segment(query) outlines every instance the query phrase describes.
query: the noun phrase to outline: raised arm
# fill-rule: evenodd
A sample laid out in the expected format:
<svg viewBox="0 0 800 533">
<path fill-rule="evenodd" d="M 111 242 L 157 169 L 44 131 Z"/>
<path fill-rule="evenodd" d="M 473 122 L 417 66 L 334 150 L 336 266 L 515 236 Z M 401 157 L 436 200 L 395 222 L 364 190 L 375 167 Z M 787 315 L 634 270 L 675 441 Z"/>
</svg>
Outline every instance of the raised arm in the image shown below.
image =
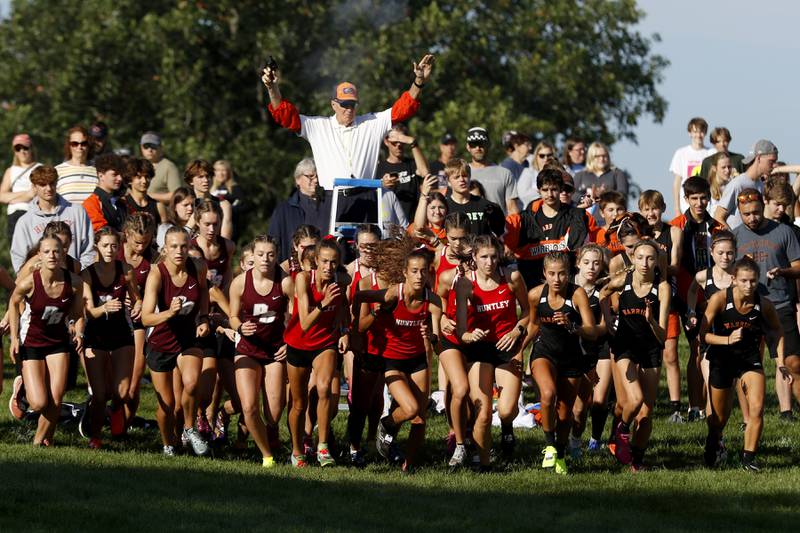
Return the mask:
<svg viewBox="0 0 800 533">
<path fill-rule="evenodd" d="M 267 89 L 269 95 L 270 101 L 268 109 L 274 120 L 281 126 L 294 132 L 300 132 L 301 126 L 299 112 L 295 106 L 289 101 L 283 100 L 281 92 L 279 88 L 280 75 L 280 71 L 267 66 L 262 72 L 262 81 Z"/>
</svg>

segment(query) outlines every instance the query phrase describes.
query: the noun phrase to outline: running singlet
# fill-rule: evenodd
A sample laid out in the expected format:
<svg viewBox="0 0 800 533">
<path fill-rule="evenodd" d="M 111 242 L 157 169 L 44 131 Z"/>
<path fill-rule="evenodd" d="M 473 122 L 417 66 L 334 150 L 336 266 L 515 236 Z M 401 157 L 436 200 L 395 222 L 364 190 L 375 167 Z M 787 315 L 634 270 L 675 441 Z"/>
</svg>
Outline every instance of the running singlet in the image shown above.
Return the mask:
<svg viewBox="0 0 800 533">
<path fill-rule="evenodd" d="M 43 285 L 39 269 L 33 272 L 34 289 L 28 301 L 30 309 L 30 320 L 23 344 L 24 346 L 34 348 L 44 348 L 52 346 L 69 344 L 69 333 L 65 319 L 69 314 L 73 302 L 74 292 L 71 282 L 71 275 L 66 269 L 62 269 L 64 280 L 64 286 L 60 295 L 54 298 L 47 295 Z"/>
<path fill-rule="evenodd" d="M 706 268 L 706 281 L 703 290 L 705 297 L 706 301 L 710 299 L 712 295 L 724 289 L 719 288 L 716 284 L 714 280 L 713 273 L 713 267 Z"/>
<path fill-rule="evenodd" d="M 447 307 L 445 316 L 454 322 L 457 322 L 456 299 L 456 286 L 461 275 L 459 272 L 454 277 L 454 278 L 447 296 Z M 461 344 L 460 339 L 458 339 L 456 329 L 450 334 L 443 334 L 443 337 L 451 343 L 457 345 Z M 468 320 L 467 331 L 472 330 L 473 314 L 473 309 L 472 305 L 468 305 Z"/>
<path fill-rule="evenodd" d="M 712 327 L 714 335 L 729 336 L 734 330 L 742 328 L 742 338 L 738 343 L 727 345 L 709 345 L 708 360 L 717 360 L 717 362 L 723 362 L 730 359 L 741 360 L 756 358 L 756 360 L 760 359 L 760 345 L 765 332 L 769 328 L 764 322 L 761 307 L 761 296 L 756 291 L 754 304 L 748 314 L 742 314 L 736 309 L 733 296 L 733 287 L 729 287 L 726 291 L 726 303 L 723 311 L 717 314 Z"/>
<path fill-rule="evenodd" d="M 281 285 L 281 272 L 278 267 L 272 288 L 268 294 L 263 296 L 257 292 L 253 282 L 252 269 L 246 272 L 240 304 L 240 317 L 243 322 L 251 322 L 256 324 L 256 330 L 254 334 L 248 336 L 240 335 L 236 348 L 236 353 L 260 359 L 272 358 L 281 344 L 284 331 L 284 317 L 288 303 L 288 299 L 283 293 Z"/>
<path fill-rule="evenodd" d="M 387 320 L 382 323 L 386 346 L 381 355 L 386 359 L 413 359 L 425 353 L 425 344 L 420 330 L 421 326 L 427 322 L 430 317 L 429 306 L 429 295 L 426 287 L 422 304 L 416 311 L 409 310 L 404 301 L 403 292 L 404 283 L 400 283 L 398 287 L 398 301 L 390 316 L 387 312 Z"/>
<path fill-rule="evenodd" d="M 214 259 L 208 259 L 203 251 L 204 260 L 207 266 L 209 278 L 209 284 L 219 288 L 222 284 L 223 280 L 231 265 L 230 264 L 226 243 L 225 239 L 220 238 L 218 242 L 219 256 Z M 192 239 L 192 245 L 196 246 L 201 250 L 203 249 L 198 245 L 197 238 Z"/>
<path fill-rule="evenodd" d="M 356 258 L 354 262 L 355 263 L 354 267 L 352 280 L 348 290 L 349 301 L 352 302 L 356 291 L 358 290 L 359 283 L 363 277 L 361 273 L 361 266 L 358 258 Z"/>
<path fill-rule="evenodd" d="M 98 344 L 106 345 L 113 344 L 126 337 L 130 337 L 131 329 L 127 319 L 124 304 L 128 290 L 128 286 L 123 267 L 123 263 L 116 259 L 114 263 L 115 273 L 110 285 L 104 286 L 99 278 L 94 265 L 87 267 L 91 280 L 91 294 L 94 306 L 98 307 L 112 299 L 116 299 L 123 303 L 123 309 L 117 312 L 109 313 L 98 318 L 90 318 L 87 322 L 86 331 L 87 345 Z"/>
<path fill-rule="evenodd" d="M 559 309 L 553 309 L 548 302 L 549 284 L 544 285 L 537 307 L 537 315 L 540 326 L 538 339 L 535 344 L 534 355 L 547 356 L 557 359 L 573 359 L 578 355 L 582 353 L 579 340 L 579 336 L 575 333 L 570 333 L 565 326 L 556 323 L 554 316 L 557 311 L 566 315 L 568 319 L 578 327 L 582 322 L 580 314 L 574 306 L 573 296 L 578 286 L 572 283 L 567 283 L 563 306 Z"/>
<path fill-rule="evenodd" d="M 658 286 L 660 282 L 660 274 L 656 270 L 651 289 L 644 297 L 637 296 L 633 289 L 632 272 L 627 273 L 624 287 L 619 296 L 619 303 L 618 324 L 615 339 L 615 353 L 622 353 L 627 350 L 633 350 L 638 353 L 651 350 L 659 347 L 663 348 L 662 344 L 657 339 L 645 317 L 646 305 L 650 304 L 653 320 L 658 321 L 660 312 L 658 294 Z"/>
<path fill-rule="evenodd" d="M 458 264 L 454 264 L 450 262 L 447 258 L 447 251 L 450 246 L 446 246 L 442 248 L 440 255 L 439 264 L 435 273 L 435 278 L 434 291 L 438 290 L 439 279 L 442 273 L 458 266 Z"/>
<path fill-rule="evenodd" d="M 489 332 L 482 341 L 495 344 L 506 334 L 513 331 L 517 323 L 516 298 L 501 268 L 500 272 L 501 279 L 498 287 L 488 291 L 482 289 L 477 281 L 477 274 L 472 271 L 472 297 L 471 301 L 473 313 L 473 322 L 469 329 L 481 329 Z"/>
<path fill-rule="evenodd" d="M 383 329 L 383 324 L 380 323 L 385 320 L 389 313 L 380 310 L 374 306 L 377 304 L 370 304 L 371 308 L 377 311 L 372 326 L 367 329 L 365 333 L 366 339 L 366 352 L 375 355 L 380 353 L 383 348 L 376 337 L 374 331 Z M 370 290 L 380 290 L 380 288 L 376 273 L 372 272 L 371 275 L 371 285 Z"/>
<path fill-rule="evenodd" d="M 151 348 L 162 353 L 173 354 L 181 353 L 184 349 L 194 346 L 196 339 L 196 320 L 199 310 L 200 291 L 197 271 L 194 261 L 187 257 L 186 269 L 187 277 L 182 287 L 175 286 L 165 263 L 159 263 L 158 267 L 161 277 L 161 289 L 158 296 L 157 308 L 160 312 L 169 309 L 173 298 L 179 298 L 182 303 L 180 312 L 165 322 L 154 327 L 148 339 Z"/>
<path fill-rule="evenodd" d="M 295 295 L 292 315 L 284 333 L 284 342 L 293 348 L 300 350 L 319 350 L 337 345 L 339 336 L 334 327 L 342 300 L 340 296 L 329 305 L 323 308 L 317 320 L 304 332 L 300 324 L 298 299 Z M 316 270 L 311 270 L 309 277 L 310 292 L 309 296 L 310 309 L 315 308 L 323 299 L 323 294 L 317 290 L 316 281 Z"/>
<path fill-rule="evenodd" d="M 134 278 L 140 294 L 144 294 L 147 277 L 151 268 L 151 262 L 147 259 L 146 255 L 142 255 L 140 263 L 137 268 L 129 264 L 133 272 Z M 120 247 L 117 255 L 117 259 L 124 262 L 128 262 L 125 256 L 124 247 Z"/>
<path fill-rule="evenodd" d="M 597 359 L 604 347 L 607 340 L 606 335 L 593 341 L 581 338 L 580 343 L 585 354 Z M 601 323 L 602 311 L 599 296 L 599 291 L 594 287 L 591 292 L 587 294 L 589 306 L 594 318 L 596 325 Z"/>
</svg>

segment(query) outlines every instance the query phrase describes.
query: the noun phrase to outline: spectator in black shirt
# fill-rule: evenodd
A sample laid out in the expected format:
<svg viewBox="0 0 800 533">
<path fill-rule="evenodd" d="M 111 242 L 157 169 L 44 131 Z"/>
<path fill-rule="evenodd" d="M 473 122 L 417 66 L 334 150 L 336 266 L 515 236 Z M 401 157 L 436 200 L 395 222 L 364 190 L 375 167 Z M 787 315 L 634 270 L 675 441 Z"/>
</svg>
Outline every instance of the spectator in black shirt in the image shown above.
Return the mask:
<svg viewBox="0 0 800 533">
<path fill-rule="evenodd" d="M 154 167 L 150 161 L 140 157 L 127 159 L 122 177 L 127 188 L 127 194 L 120 200 L 125 206 L 126 214 L 131 215 L 138 212 L 146 212 L 152 216 L 154 225 L 166 221 L 166 210 L 164 206 L 150 197 L 147 193 L 150 183 L 155 174 Z"/>
<path fill-rule="evenodd" d="M 375 175 L 381 177 L 385 187 L 392 190 L 395 194 L 399 203 L 406 215 L 406 219 L 411 220 L 416 210 L 416 206 L 419 198 L 419 190 L 423 177 L 428 174 L 428 168 L 425 156 L 413 137 L 409 136 L 407 127 L 402 122 L 394 125 L 384 138 L 384 142 L 388 155 L 386 159 L 379 161 Z M 406 157 L 404 153 L 406 146 L 410 147 L 413 158 Z"/>
<path fill-rule="evenodd" d="M 322 188 L 319 184 L 316 167 L 313 159 L 305 158 L 299 162 L 294 171 L 294 177 L 296 188 L 287 200 L 277 205 L 272 215 L 268 232 L 269 235 L 278 239 L 280 245 L 279 249 L 280 261 L 284 261 L 290 257 L 292 250 L 292 236 L 296 228 L 304 224 L 313 226 L 325 233 L 329 231 L 332 193 Z"/>
<path fill-rule="evenodd" d="M 461 158 L 452 159 L 444 168 L 448 179 L 449 190 L 446 198 L 448 213 L 462 212 L 468 216 L 471 222 L 470 232 L 475 235 L 492 234 L 499 236 L 503 234 L 505 225 L 505 220 L 503 212 L 500 206 L 481 197 L 470 194 L 471 178 L 470 180 L 471 170 L 469 164 Z"/>
</svg>

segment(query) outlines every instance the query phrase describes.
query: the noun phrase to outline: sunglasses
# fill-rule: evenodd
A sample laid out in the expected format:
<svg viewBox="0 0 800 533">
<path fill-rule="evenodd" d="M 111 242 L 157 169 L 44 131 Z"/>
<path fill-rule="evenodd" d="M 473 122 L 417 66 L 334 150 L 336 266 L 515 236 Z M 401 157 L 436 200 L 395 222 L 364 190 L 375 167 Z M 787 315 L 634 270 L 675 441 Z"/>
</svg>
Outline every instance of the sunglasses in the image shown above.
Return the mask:
<svg viewBox="0 0 800 533">
<path fill-rule="evenodd" d="M 70 141 L 70 146 L 74 148 L 77 147 L 88 147 L 88 141 Z"/>
<path fill-rule="evenodd" d="M 345 101 L 337 102 L 340 106 L 346 109 L 353 109 L 357 106 L 357 102 L 352 100 L 350 101 Z"/>
<path fill-rule="evenodd" d="M 481 142 L 468 142 L 467 145 L 471 148 L 485 147 L 485 143 Z"/>
<path fill-rule="evenodd" d="M 537 157 L 541 159 L 545 159 L 551 157 L 555 156 L 554 155 L 553 153 L 540 153 L 536 155 L 538 156 Z"/>
<path fill-rule="evenodd" d="M 20 145 L 15 145 L 13 148 L 15 152 L 26 151 L 30 151 L 30 146 Z"/>
<path fill-rule="evenodd" d="M 149 150 L 156 150 L 158 149 L 158 145 L 148 143 L 142 145 L 143 148 Z"/>
<path fill-rule="evenodd" d="M 764 203 L 761 194 L 757 193 L 746 193 L 738 195 L 737 199 L 739 203 L 746 203 L 755 201 Z"/>
</svg>

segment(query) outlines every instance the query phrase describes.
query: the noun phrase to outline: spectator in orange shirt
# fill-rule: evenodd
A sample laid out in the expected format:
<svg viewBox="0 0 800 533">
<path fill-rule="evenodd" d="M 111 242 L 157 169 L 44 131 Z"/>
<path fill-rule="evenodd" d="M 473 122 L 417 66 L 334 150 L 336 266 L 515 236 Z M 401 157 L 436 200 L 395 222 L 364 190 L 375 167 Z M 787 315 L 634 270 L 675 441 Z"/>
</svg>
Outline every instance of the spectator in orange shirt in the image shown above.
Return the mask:
<svg viewBox="0 0 800 533">
<path fill-rule="evenodd" d="M 123 159 L 118 155 L 111 153 L 99 155 L 95 160 L 98 178 L 98 185 L 90 196 L 84 201 L 83 206 L 89 216 L 94 232 L 106 226 L 110 226 L 120 232 L 127 214 L 123 202 L 119 201 L 118 194 L 122 185 L 125 168 Z"/>
</svg>

